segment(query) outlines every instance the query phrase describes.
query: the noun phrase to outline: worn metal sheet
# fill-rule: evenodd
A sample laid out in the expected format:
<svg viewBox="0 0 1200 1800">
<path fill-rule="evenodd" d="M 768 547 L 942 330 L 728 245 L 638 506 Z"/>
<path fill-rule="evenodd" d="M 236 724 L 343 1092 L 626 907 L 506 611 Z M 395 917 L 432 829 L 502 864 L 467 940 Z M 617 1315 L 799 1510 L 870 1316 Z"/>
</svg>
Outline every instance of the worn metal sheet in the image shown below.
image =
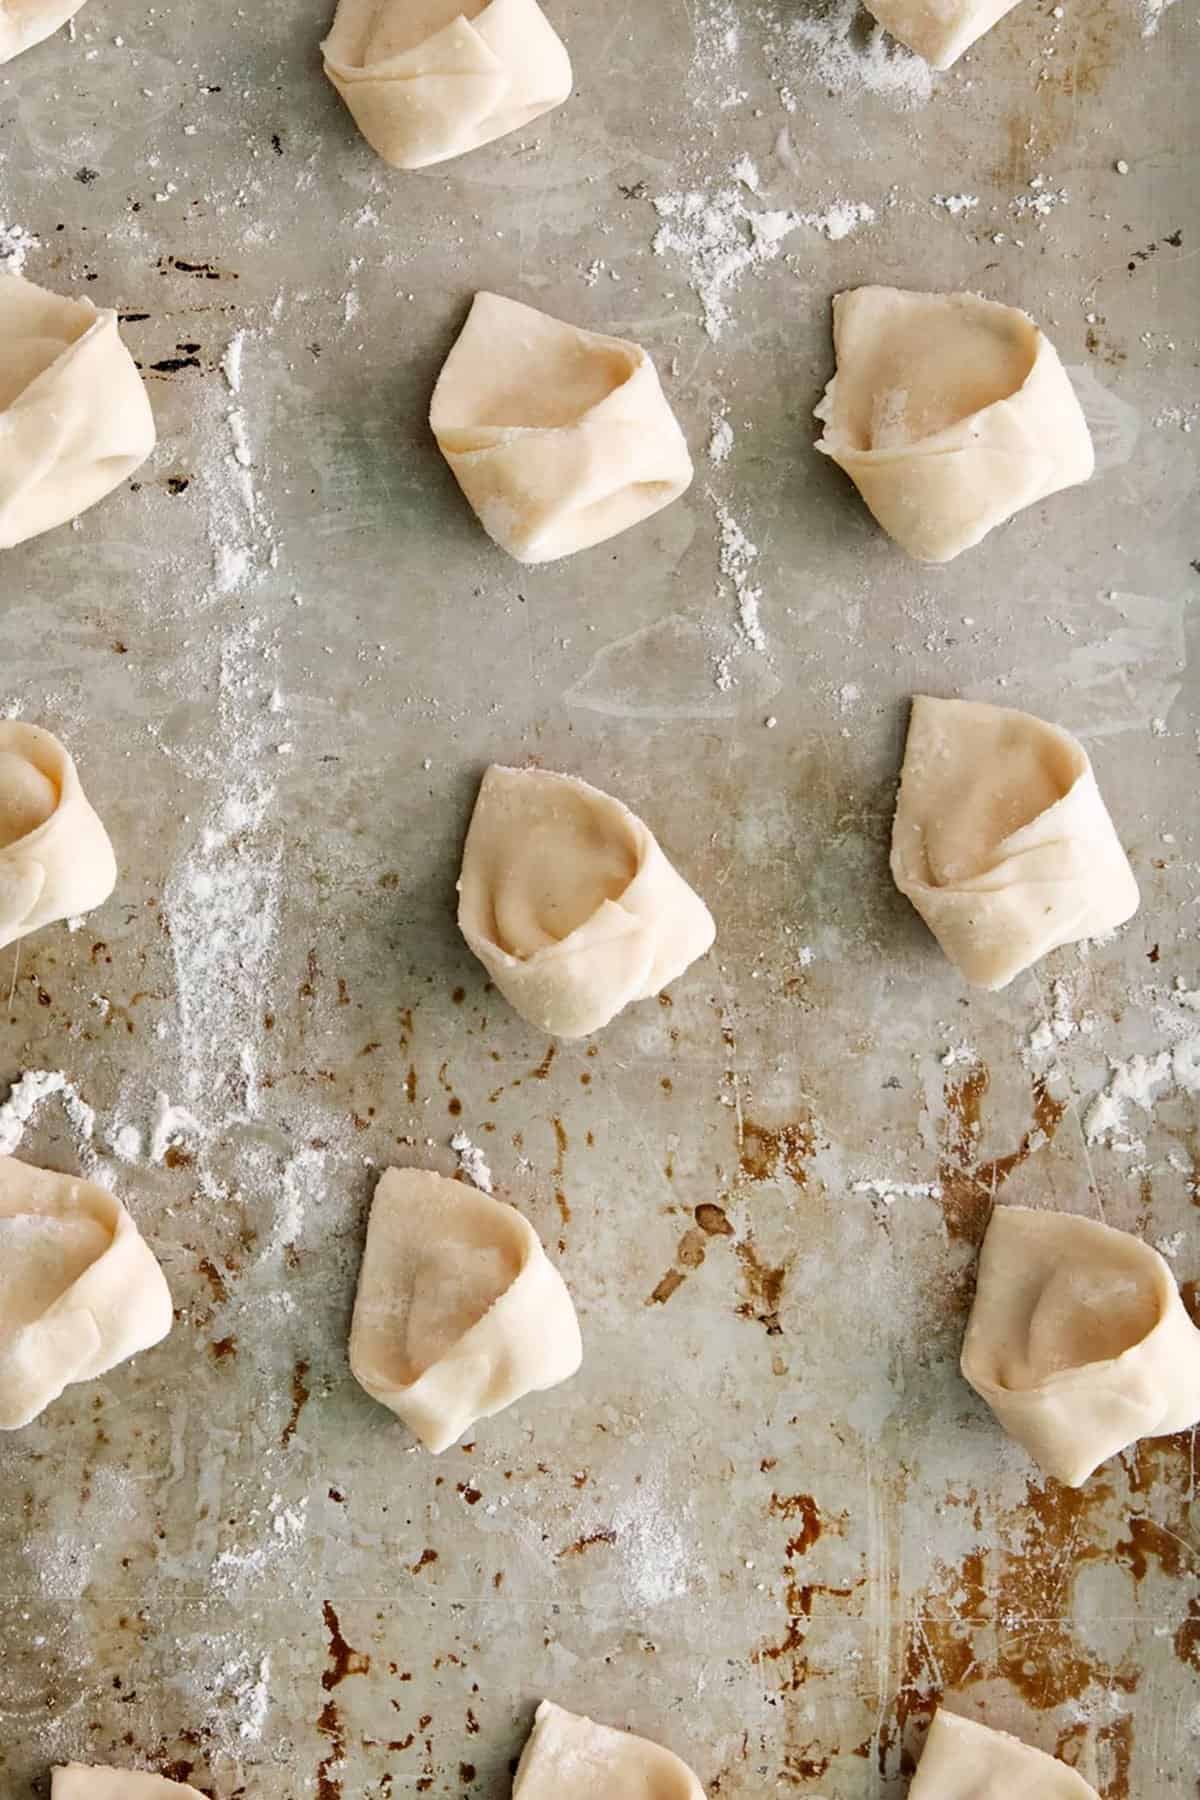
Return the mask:
<svg viewBox="0 0 1200 1800">
<path fill-rule="evenodd" d="M 931 92 L 852 15 L 798 0 L 601 7 L 550 0 L 576 60 L 576 98 L 523 136 L 444 169 L 402 177 L 371 158 L 320 72 L 313 8 L 122 7 L 90 0 L 76 27 L 5 68 L 0 86 L 0 219 L 39 237 L 27 274 L 119 307 L 150 383 L 162 441 L 140 480 L 80 521 L 3 557 L 5 704 L 67 737 L 120 850 L 119 893 L 78 931 L 46 930 L 3 957 L 3 1074 L 61 1068 L 97 1121 L 49 1102 L 21 1143 L 30 1158 L 108 1172 L 166 1265 L 180 1317 L 170 1340 L 0 1443 L 0 1784 L 7 1799 L 42 1794 L 55 1759 L 144 1760 L 227 1800 L 370 1800 L 415 1792 L 500 1797 L 539 1695 L 649 1732 L 689 1758 L 712 1796 L 898 1800 L 937 1696 L 1069 1759 L 1111 1800 L 1200 1794 L 1200 1549 L 1195 1435 L 1141 1446 L 1075 1494 L 1038 1480 L 955 1373 L 975 1250 L 993 1196 L 1081 1209 L 1165 1243 L 1196 1306 L 1196 1100 L 1168 1078 L 1117 1139 L 1086 1145 L 1082 1117 L 1117 1059 L 1187 1041 L 1186 992 L 1197 988 L 1195 593 L 1196 378 L 1194 7 L 1142 13 L 1128 0 L 1027 0 Z M 845 480 L 811 451 L 811 409 L 829 372 L 828 297 L 861 279 L 980 289 L 1031 308 L 1075 371 L 1102 452 L 1097 480 L 1028 513 L 944 571 L 910 565 L 876 533 Z M 888 881 L 885 848 L 907 696 L 918 687 L 1027 705 L 1085 733 L 1144 890 L 1143 913 L 1111 943 L 1057 955 L 997 997 L 966 993 Z M 522 572 L 487 545 L 430 443 L 423 420 L 435 371 L 480 284 L 649 346 L 699 460 L 690 495 L 646 527 L 558 567 Z M 492 995 L 452 925 L 456 855 L 480 767 L 531 756 L 584 775 L 640 809 L 719 916 L 716 954 L 588 1045 L 550 1047 Z M 460 1125 L 560 1257 L 588 1345 L 582 1373 L 431 1460 L 353 1384 L 343 1346 L 373 1175 L 391 1159 L 451 1167 Z M 664 196 L 694 194 L 691 249 L 652 251 Z M 151 1134 L 166 1104 L 195 1115 L 157 1163 Z M 758 598 L 765 651 L 738 631 L 737 584 Z M 742 250 L 722 287 L 711 260 L 733 232 Z M 722 415 L 734 437 L 724 461 L 703 450 Z M 875 210 L 832 240 L 830 208 Z M 711 339 L 696 285 L 727 316 Z"/>
</svg>

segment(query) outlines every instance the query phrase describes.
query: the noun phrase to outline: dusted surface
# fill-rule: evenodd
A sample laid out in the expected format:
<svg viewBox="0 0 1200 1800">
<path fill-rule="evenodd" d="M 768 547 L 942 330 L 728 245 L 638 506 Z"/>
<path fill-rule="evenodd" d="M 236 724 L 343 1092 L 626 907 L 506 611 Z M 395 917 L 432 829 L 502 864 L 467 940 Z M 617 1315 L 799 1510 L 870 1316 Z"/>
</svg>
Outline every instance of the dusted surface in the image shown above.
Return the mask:
<svg viewBox="0 0 1200 1800">
<path fill-rule="evenodd" d="M 1193 595 L 1196 377 L 1193 16 L 1174 5 L 1150 38 L 1128 0 L 1019 6 L 924 100 L 921 73 L 790 0 L 729 14 L 707 5 L 549 6 L 575 61 L 577 96 L 530 131 L 443 170 L 402 177 L 375 159 L 321 71 L 319 9 L 128 9 L 93 0 L 64 35 L 12 62 L 0 87 L 0 217 L 41 238 L 26 274 L 119 308 L 156 408 L 161 444 L 132 487 L 2 560 L 5 702 L 64 736 L 118 849 L 119 890 L 78 932 L 50 928 L 2 956 L 3 1069 L 61 1068 L 97 1115 L 93 1145 L 165 1268 L 181 1318 L 158 1350 L 67 1396 L 2 1446 L 0 1780 L 7 1800 L 42 1794 L 52 1761 L 145 1762 L 229 1800 L 375 1800 L 416 1791 L 500 1800 L 541 1696 L 668 1744 L 721 1799 L 899 1800 L 936 1699 L 1068 1758 L 1107 1800 L 1196 1800 L 1200 1650 L 1194 1438 L 1141 1445 L 1073 1494 L 1043 1482 L 956 1373 L 974 1255 L 991 1198 L 1077 1208 L 1165 1243 L 1192 1308 L 1197 1296 L 1196 1102 L 1172 1053 L 1197 1027 L 1196 891 Z M 1027 511 L 945 571 L 910 565 L 813 445 L 812 410 L 832 370 L 829 296 L 864 280 L 985 292 L 1030 309 L 1074 373 L 1101 452 L 1096 480 Z M 968 993 L 889 878 L 886 847 L 912 691 L 1016 704 L 1080 734 L 1144 893 L 1140 915 L 1109 945 L 1061 952 L 1000 995 Z M 647 346 L 699 464 L 690 493 L 650 522 L 561 566 L 518 570 L 480 533 L 424 423 L 434 378 L 480 285 Z M 622 795 L 713 909 L 720 935 L 710 958 L 587 1044 L 551 1047 L 498 1000 L 455 928 L 453 886 L 481 769 L 530 756 Z M 345 1356 L 355 1279 L 375 1170 L 405 1159 L 450 1171 L 461 1126 L 529 1217 L 572 1288 L 588 1353 L 578 1376 L 433 1460 L 357 1388 Z M 87 1115 L 57 1098 L 23 1132 L 20 1156 L 78 1169 Z M 1108 1060 L 1149 1059 L 1112 1092 Z M 728 172 L 749 155 L 760 191 Z"/>
</svg>

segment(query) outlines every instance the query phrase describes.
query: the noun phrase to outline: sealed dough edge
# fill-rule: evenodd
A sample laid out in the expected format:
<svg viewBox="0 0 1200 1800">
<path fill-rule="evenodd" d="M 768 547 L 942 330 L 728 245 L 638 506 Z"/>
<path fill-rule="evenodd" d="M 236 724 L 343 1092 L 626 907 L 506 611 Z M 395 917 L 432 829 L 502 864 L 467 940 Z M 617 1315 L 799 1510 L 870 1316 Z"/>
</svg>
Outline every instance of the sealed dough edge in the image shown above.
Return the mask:
<svg viewBox="0 0 1200 1800">
<path fill-rule="evenodd" d="M 84 794 L 75 763 L 63 743 L 43 728 L 17 721 L 0 721 L 0 827 L 13 819 L 19 807 L 25 807 L 32 827 L 5 843 L 0 835 L 0 949 L 44 925 L 91 911 L 111 896 L 118 874 L 113 847 L 101 821 Z M 38 791 L 44 793 L 52 809 L 39 818 Z"/>
<path fill-rule="evenodd" d="M 934 70 L 943 71 L 949 68 L 981 37 L 992 29 L 1020 0 L 949 0 L 880 0 L 868 0 L 867 9 L 895 39 L 927 61 Z"/>
<path fill-rule="evenodd" d="M 157 439 L 147 391 L 130 353 L 120 338 L 116 311 L 96 308 L 87 298 L 68 299 L 14 274 L 0 275 L 0 395 L 12 395 L 0 409 L 0 549 L 8 548 L 72 521 L 123 483 L 149 457 Z"/>
<path fill-rule="evenodd" d="M 992 529 L 1034 503 L 1091 478 L 1095 455 L 1083 411 L 1055 349 L 1023 310 L 970 293 L 939 294 L 868 285 L 835 295 L 833 306 L 836 371 L 814 413 L 825 428 L 815 447 L 842 467 L 885 532 L 916 560 L 944 564 L 980 542 Z M 933 429 L 922 429 L 921 413 L 929 414 Z M 986 352 L 989 378 L 979 378 Z"/>
<path fill-rule="evenodd" d="M 971 985 L 997 991 L 1056 947 L 1111 932 L 1135 914 L 1141 901 L 1137 883 L 1100 792 L 1086 750 L 1070 733 L 1031 714 L 987 704 L 917 695 L 913 700 L 893 824 L 890 864 L 895 885 L 913 904 L 947 956 Z M 1012 778 L 1007 764 L 1019 757 L 1035 774 L 1043 764 L 1054 800 L 1010 831 L 999 826 L 995 837 L 979 846 L 972 873 L 939 875 L 930 846 L 950 839 L 954 816 L 985 817 L 990 794 L 1004 791 Z"/>
<path fill-rule="evenodd" d="M 350 1334 L 349 1359 L 353 1374 L 365 1391 L 400 1417 L 431 1452 L 440 1455 L 480 1419 L 490 1417 L 530 1394 L 558 1385 L 576 1373 L 582 1361 L 582 1343 L 574 1306 L 562 1276 L 549 1261 L 536 1231 L 515 1207 L 432 1170 L 388 1168 L 381 1177 L 372 1200 Z M 435 1349 L 430 1357 L 412 1342 L 422 1324 Z M 404 1379 L 396 1358 L 424 1363 L 413 1379 Z M 406 1307 L 402 1345 L 397 1338 L 402 1307 Z M 472 1263 L 483 1269 L 472 1282 Z M 457 1324 L 478 1313 L 460 1332 Z"/>
<path fill-rule="evenodd" d="M 466 942 L 506 999 L 528 1022 L 556 1036 L 573 1040 L 603 1028 L 627 1005 L 656 996 L 714 944 L 717 928 L 708 907 L 668 860 L 648 826 L 622 802 L 576 777 L 551 771 L 490 766 L 484 774 L 464 845 L 458 922 Z M 569 925 L 558 931 L 560 895 Z"/>
<path fill-rule="evenodd" d="M 537 1708 L 533 1727 L 523 1749 L 514 1780 L 511 1800 L 596 1800 L 596 1796 L 645 1796 L 654 1800 L 705 1800 L 704 1790 L 692 1770 L 671 1751 L 647 1738 L 596 1723 L 544 1699 Z"/>
<path fill-rule="evenodd" d="M 0 66 L 26 50 L 45 40 L 64 25 L 80 10 L 85 0 L 0 0 Z"/>
<path fill-rule="evenodd" d="M 430 425 L 442 453 L 488 536 L 522 564 L 540 564 L 588 549 L 646 520 L 682 496 L 695 475 L 685 437 L 667 401 L 650 355 L 637 344 L 572 325 L 502 295 L 480 290 L 438 377 L 430 405 Z"/>
<path fill-rule="evenodd" d="M 204 1800 L 204 1796 L 191 1786 L 149 1772 L 73 1763 L 56 1767 L 52 1772 L 51 1800 Z"/>
<path fill-rule="evenodd" d="M 1061 1761 L 1009 1734 L 939 1708 L 934 1714 L 907 1800 L 980 1800 L 1002 1795 L 1025 1800 L 1100 1800 L 1100 1796 L 1082 1776 Z"/>
<path fill-rule="evenodd" d="M 406 26 L 410 0 L 339 0 L 331 30 L 322 45 L 325 73 L 346 104 L 364 138 L 388 164 L 404 170 L 417 170 L 465 154 L 525 126 L 568 100 L 574 80 L 567 50 L 535 0 L 491 0 L 468 17 L 451 2 L 444 7 L 445 24 L 414 44 Z"/>
<path fill-rule="evenodd" d="M 26 1220 L 81 1228 L 97 1246 L 95 1255 L 85 1249 L 85 1265 L 35 1316 L 8 1330 L 0 1312 L 0 1430 L 14 1430 L 29 1424 L 70 1385 L 95 1378 L 165 1338 L 173 1323 L 172 1301 L 163 1272 L 127 1210 L 107 1189 L 87 1180 L 42 1169 L 9 1156 L 0 1156 L 0 1242 L 4 1247 L 5 1288 L 8 1305 L 21 1298 L 18 1259 L 22 1251 L 31 1259 Z M 29 1282 L 38 1274 L 54 1286 L 54 1250 L 35 1269 L 30 1261 Z"/>
<path fill-rule="evenodd" d="M 1021 1444 L 1044 1472 L 1073 1488 L 1081 1486 L 1103 1462 L 1143 1437 L 1168 1435 L 1200 1423 L 1200 1335 L 1184 1306 L 1173 1271 L 1160 1254 L 1142 1240 L 1082 1215 L 1010 1206 L 995 1207 L 981 1248 L 975 1294 L 962 1349 L 960 1371 L 1012 1438 Z M 1035 1358 L 1059 1365 L 1043 1371 L 1029 1365 Z"/>
</svg>

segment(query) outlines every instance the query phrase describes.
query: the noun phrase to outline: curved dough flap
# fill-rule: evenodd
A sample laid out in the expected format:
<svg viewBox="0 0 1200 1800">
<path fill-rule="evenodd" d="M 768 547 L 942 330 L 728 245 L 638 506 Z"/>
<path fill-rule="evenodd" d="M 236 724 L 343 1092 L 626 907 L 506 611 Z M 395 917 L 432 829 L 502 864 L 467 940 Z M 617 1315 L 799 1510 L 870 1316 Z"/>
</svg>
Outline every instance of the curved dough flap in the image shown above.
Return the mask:
<svg viewBox="0 0 1200 1800">
<path fill-rule="evenodd" d="M 510 1003 L 531 1023 L 555 1035 L 574 1039 L 600 1029 L 628 1004 L 657 994 L 712 945 L 716 928 L 707 907 L 670 864 L 647 827 L 617 800 L 573 777 L 541 770 L 516 770 L 493 765 L 484 776 L 466 840 L 459 886 L 459 925 L 468 944 Z"/>
<path fill-rule="evenodd" d="M 974 42 L 988 31 L 1017 4 L 1019 0 L 870 0 L 869 11 L 892 36 L 922 57 L 938 70 L 949 69 Z"/>
<path fill-rule="evenodd" d="M 205 1800 L 193 1787 L 152 1773 L 72 1763 L 55 1769 L 52 1775 L 51 1800 Z"/>
<path fill-rule="evenodd" d="M 976 1294 L 963 1346 L 962 1373 L 1000 1420 L 1046 1472 L 1070 1486 L 1080 1486 L 1101 1463 L 1143 1436 L 1167 1435 L 1200 1421 L 1200 1332 L 1192 1325 L 1165 1259 L 1141 1240 L 1082 1216 L 1013 1207 L 995 1208 L 980 1254 Z"/>
<path fill-rule="evenodd" d="M 15 275 L 0 275 L 0 549 L 12 546 L 72 520 L 122 483 L 149 455 L 155 444 L 155 427 L 144 385 L 118 333 L 116 312 L 96 310 L 88 300 L 66 300 Z"/>
<path fill-rule="evenodd" d="M 952 559 L 1018 511 L 1066 486 L 1088 480 L 1094 468 L 1094 455 L 1083 412 L 1053 347 L 1023 311 L 968 294 L 936 295 L 869 286 L 841 294 L 833 300 L 837 372 L 815 412 L 826 428 L 816 447 L 846 470 L 882 528 L 916 559 L 940 563 Z"/>
<path fill-rule="evenodd" d="M 650 356 L 635 344 L 576 328 L 502 296 L 481 291 L 440 374 L 431 403 L 430 423 L 442 452 L 489 536 L 522 563 L 539 563 L 568 555 L 608 539 L 660 510 L 684 493 L 694 474 L 686 443 L 664 396 Z"/>
<path fill-rule="evenodd" d="M 29 830 L 6 844 L 0 832 L 0 948 L 49 923 L 90 911 L 109 897 L 116 883 L 117 869 L 113 848 L 101 822 L 84 795 L 73 759 L 59 740 L 40 727 L 0 719 L 0 823 L 14 815 L 34 781 L 48 794 L 52 810 Z"/>
<path fill-rule="evenodd" d="M 0 65 L 50 36 L 73 17 L 83 4 L 83 0 L 0 0 Z"/>
<path fill-rule="evenodd" d="M 1029 714 L 982 704 L 918 696 L 914 697 L 892 835 L 891 868 L 897 886 L 915 906 L 949 958 L 971 984 L 997 990 L 1056 947 L 1106 933 L 1132 917 L 1140 903 L 1136 882 L 1099 791 L 1085 750 L 1070 734 Z"/>
<path fill-rule="evenodd" d="M 455 157 L 520 128 L 566 101 L 571 91 L 573 71 L 565 48 L 535 0 L 493 0 L 482 6 L 465 1 L 461 12 L 453 0 L 426 0 L 414 10 L 412 0 L 339 0 L 333 26 L 322 47 L 327 75 L 344 100 L 364 137 L 387 162 L 402 169 L 417 169 Z"/>
<path fill-rule="evenodd" d="M 30 1422 L 71 1383 L 94 1378 L 166 1336 L 172 1324 L 171 1298 L 159 1265 L 124 1207 L 105 1189 L 85 1180 L 43 1170 L 6 1156 L 0 1158 L 0 1429 L 16 1429 Z"/>
<path fill-rule="evenodd" d="M 694 1773 L 671 1751 L 647 1739 L 595 1723 L 591 1719 L 571 1713 L 546 1699 L 537 1708 L 533 1730 L 525 1744 L 514 1781 L 512 1800 L 705 1800 L 704 1791 Z"/>
<path fill-rule="evenodd" d="M 1074 1770 L 1058 1760 L 1006 1734 L 939 1708 L 933 1719 L 907 1800 L 1100 1800 L 1094 1789 Z"/>
<path fill-rule="evenodd" d="M 576 1372 L 583 1354 L 577 1321 L 568 1291 L 529 1223 L 511 1206 L 430 1171 L 388 1169 L 381 1178 L 373 1199 L 350 1336 L 350 1368 L 366 1391 L 400 1416 L 429 1449 L 437 1454 L 454 1444 L 477 1419 L 491 1416 L 527 1394 L 554 1386 Z"/>
</svg>

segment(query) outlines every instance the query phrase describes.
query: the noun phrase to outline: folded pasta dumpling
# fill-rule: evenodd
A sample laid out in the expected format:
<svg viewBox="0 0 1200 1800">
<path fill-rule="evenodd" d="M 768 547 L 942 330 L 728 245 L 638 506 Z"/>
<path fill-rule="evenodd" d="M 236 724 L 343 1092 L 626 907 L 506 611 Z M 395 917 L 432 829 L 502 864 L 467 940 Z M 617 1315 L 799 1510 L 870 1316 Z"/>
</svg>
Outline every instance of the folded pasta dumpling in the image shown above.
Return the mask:
<svg viewBox="0 0 1200 1800">
<path fill-rule="evenodd" d="M 51 1800 L 204 1800 L 204 1796 L 192 1787 L 152 1773 L 72 1763 L 55 1769 L 52 1774 Z"/>
<path fill-rule="evenodd" d="M 867 0 L 868 10 L 893 37 L 925 59 L 935 69 L 944 70 L 952 66 L 973 43 L 988 31 L 1017 4 L 1019 0 Z"/>
<path fill-rule="evenodd" d="M 339 0 L 331 31 L 322 46 L 326 71 L 368 142 L 390 165 L 413 170 L 455 157 L 523 127 L 567 100 L 572 87 L 572 69 L 564 46 L 535 0 Z"/>
<path fill-rule="evenodd" d="M 115 311 L 96 309 L 90 301 L 65 299 L 13 274 L 0 275 L 0 548 L 10 547 L 71 520 L 117 487 L 148 457 L 155 444 L 155 428 L 146 392 L 132 358 L 119 337 Z"/>
<path fill-rule="evenodd" d="M 578 1325 L 567 1287 L 548 1260 L 536 1232 L 514 1207 L 432 1171 L 392 1169 L 383 1173 L 373 1198 L 350 1335 L 350 1364 L 355 1377 L 368 1393 L 395 1412 L 434 1454 L 445 1450 L 479 1419 L 493 1415 L 533 1391 L 548 1389 L 576 1373 L 583 1355 Z"/>
<path fill-rule="evenodd" d="M 651 358 L 636 344 L 574 327 L 497 294 L 480 292 L 439 376 L 431 403 L 430 422 L 440 449 L 488 535 L 518 560 L 531 565 L 563 557 L 607 539 L 661 510 L 685 491 L 694 474 L 686 442 L 666 400 Z"/>
<path fill-rule="evenodd" d="M 71 1384 L 97 1377 L 166 1336 L 172 1324 L 172 1304 L 162 1270 L 125 1209 L 108 1190 L 82 1179 L 36 1168 L 12 1157 L 0 1156 L 0 1430 L 24 1427 Z"/>
<path fill-rule="evenodd" d="M 1007 1206 L 995 1208 L 981 1250 L 975 1298 L 962 1350 L 961 1371 L 1010 1434 L 1024 1446 L 1043 1470 L 1069 1486 L 1079 1487 L 1103 1461 L 1145 1436 L 1169 1435 L 1200 1422 L 1200 1333 L 1191 1322 L 1165 1259 L 1142 1240 L 1082 1216 Z"/>
<path fill-rule="evenodd" d="M 1009 1735 L 939 1708 L 934 1716 L 907 1800 L 1019 1800 L 1100 1800 L 1094 1789 L 1071 1767 Z"/>
<path fill-rule="evenodd" d="M 1064 730 L 1014 709 L 917 695 L 913 703 L 892 835 L 891 868 L 896 884 L 918 910 L 946 954 L 971 984 L 997 990 L 1054 948 L 1111 931 L 1136 913 L 1140 893 L 1081 744 Z"/>
<path fill-rule="evenodd" d="M 0 64 L 7 62 L 20 53 L 45 39 L 67 22 L 81 7 L 83 0 L 0 0 Z"/>
<path fill-rule="evenodd" d="M 533 1729 L 525 1745 L 514 1780 L 512 1800 L 705 1800 L 704 1791 L 695 1775 L 676 1755 L 658 1744 L 628 1732 L 606 1727 L 544 1699 L 537 1708 Z"/>
<path fill-rule="evenodd" d="M 117 870 L 112 846 L 101 822 L 84 795 L 73 759 L 59 740 L 40 727 L 0 719 L 0 948 L 48 923 L 84 913 L 100 905 L 113 891 Z"/>
<path fill-rule="evenodd" d="M 529 1022 L 552 1034 L 572 1039 L 597 1031 L 630 1003 L 656 995 L 713 944 L 716 929 L 709 910 L 668 861 L 649 829 L 619 801 L 573 777 L 541 770 L 490 767 L 484 775 L 466 840 L 459 885 L 459 925 L 467 942 L 511 1005 Z"/>
<path fill-rule="evenodd" d="M 833 302 L 837 370 L 815 412 L 826 428 L 816 447 L 849 474 L 878 523 L 915 559 L 944 563 L 977 543 L 995 526 L 1037 501 L 1090 477 L 1095 463 L 1089 431 L 1074 391 L 1053 347 L 1025 312 L 972 294 L 938 295 L 871 286 L 839 294 Z"/>
</svg>

